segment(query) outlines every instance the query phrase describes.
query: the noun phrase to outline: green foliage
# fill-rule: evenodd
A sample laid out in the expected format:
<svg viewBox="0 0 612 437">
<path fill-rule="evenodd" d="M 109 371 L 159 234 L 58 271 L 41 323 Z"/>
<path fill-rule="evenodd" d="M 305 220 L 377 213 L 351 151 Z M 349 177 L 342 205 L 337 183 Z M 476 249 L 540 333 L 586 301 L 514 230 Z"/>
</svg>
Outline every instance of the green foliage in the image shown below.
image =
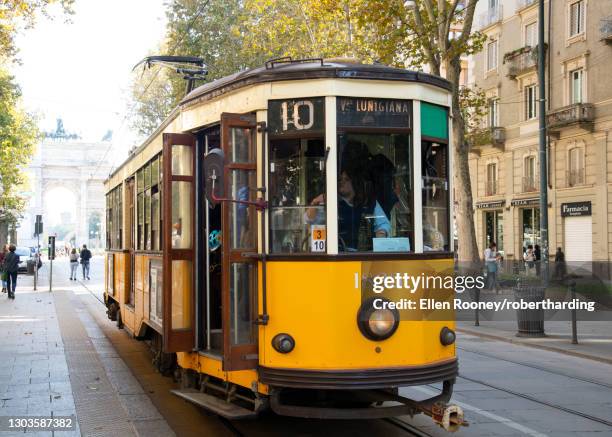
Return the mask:
<svg viewBox="0 0 612 437">
<path fill-rule="evenodd" d="M 24 201 L 18 194 L 19 187 L 24 184 L 22 169 L 29 161 L 34 151 L 35 145 L 39 138 L 36 120 L 19 106 L 21 93 L 13 78 L 4 69 L 0 68 L 0 123 L 0 220 L 6 220 L 10 222 L 16 221 L 25 206 Z"/>
<path fill-rule="evenodd" d="M 491 141 L 491 132 L 487 129 L 483 129 L 488 113 L 487 99 L 484 91 L 476 85 L 469 87 L 461 87 L 459 91 L 459 98 L 462 116 L 463 116 L 466 134 L 466 141 L 472 146 L 476 145 L 489 144 Z"/>
<path fill-rule="evenodd" d="M 37 14 L 41 13 L 46 15 L 50 6 L 54 4 L 59 4 L 65 13 L 72 13 L 72 6 L 75 0 L 2 0 L 0 3 L 0 58 L 10 59 L 15 56 L 17 50 L 14 44 L 14 37 L 22 27 L 31 27 L 36 23 Z"/>
</svg>

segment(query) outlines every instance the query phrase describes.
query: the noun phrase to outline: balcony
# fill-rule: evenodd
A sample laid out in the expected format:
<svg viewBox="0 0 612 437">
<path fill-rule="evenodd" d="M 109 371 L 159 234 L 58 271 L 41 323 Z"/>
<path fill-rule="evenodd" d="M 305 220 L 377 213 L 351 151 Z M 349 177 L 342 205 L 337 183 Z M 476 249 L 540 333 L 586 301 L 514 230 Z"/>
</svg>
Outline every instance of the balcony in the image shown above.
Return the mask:
<svg viewBox="0 0 612 437">
<path fill-rule="evenodd" d="M 488 145 L 498 148 L 503 151 L 505 142 L 505 128 L 501 127 L 487 127 L 489 128 L 484 128 L 477 131 L 468 136 L 469 139 L 473 147 L 478 147 Z"/>
<path fill-rule="evenodd" d="M 507 76 L 512 79 L 515 79 L 516 77 L 536 69 L 538 64 L 538 48 L 527 46 L 505 54 L 503 62 L 508 64 L 508 71 Z M 546 44 L 545 49 L 546 51 Z"/>
<path fill-rule="evenodd" d="M 522 192 L 526 193 L 538 191 L 537 182 L 535 177 L 523 177 L 522 180 Z"/>
<path fill-rule="evenodd" d="M 586 103 L 577 103 L 554 110 L 549 111 L 547 115 L 547 122 L 549 133 L 555 133 L 566 127 L 575 126 L 591 131 L 593 130 L 594 112 L 594 105 Z"/>
<path fill-rule="evenodd" d="M 612 15 L 607 17 L 600 20 L 600 32 L 601 40 L 604 41 L 609 44 L 612 43 Z"/>
<path fill-rule="evenodd" d="M 586 184 L 585 183 L 585 173 L 584 169 L 566 171 L 566 187 L 574 187 Z"/>
<path fill-rule="evenodd" d="M 538 0 L 517 0 L 517 4 L 516 9 L 517 12 L 530 6 L 537 3 Z"/>
<path fill-rule="evenodd" d="M 502 5 L 497 6 L 489 9 L 484 13 L 479 16 L 479 20 L 480 28 L 485 28 L 501 21 L 503 17 L 502 10 Z"/>
<path fill-rule="evenodd" d="M 497 194 L 498 193 L 497 188 L 497 180 L 487 180 L 485 184 L 485 196 L 492 196 Z"/>
</svg>

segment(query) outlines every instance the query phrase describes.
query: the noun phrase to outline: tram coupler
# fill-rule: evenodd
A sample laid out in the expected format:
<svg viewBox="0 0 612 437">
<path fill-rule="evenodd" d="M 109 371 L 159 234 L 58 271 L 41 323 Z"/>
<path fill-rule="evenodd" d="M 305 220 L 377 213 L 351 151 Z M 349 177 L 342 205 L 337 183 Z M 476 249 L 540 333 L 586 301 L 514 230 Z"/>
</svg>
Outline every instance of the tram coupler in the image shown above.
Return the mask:
<svg viewBox="0 0 612 437">
<path fill-rule="evenodd" d="M 468 422 L 464 420 L 464 413 L 462 408 L 456 405 L 448 405 L 440 403 L 436 403 L 428 407 L 424 407 L 421 411 L 432 418 L 434 422 L 440 426 L 445 430 L 449 432 L 455 432 L 462 426 L 469 426 Z"/>
</svg>

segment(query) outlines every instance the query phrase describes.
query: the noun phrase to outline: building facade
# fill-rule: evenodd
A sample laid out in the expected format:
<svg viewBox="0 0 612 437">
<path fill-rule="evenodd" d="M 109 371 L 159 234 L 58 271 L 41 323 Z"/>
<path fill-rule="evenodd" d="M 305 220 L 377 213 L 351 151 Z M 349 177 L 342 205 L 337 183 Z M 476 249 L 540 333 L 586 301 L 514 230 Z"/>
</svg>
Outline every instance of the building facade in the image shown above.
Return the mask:
<svg viewBox="0 0 612 437">
<path fill-rule="evenodd" d="M 609 261 L 612 256 L 612 123 L 612 86 L 609 80 L 612 57 L 612 0 L 545 0 L 546 67 L 546 98 L 548 130 L 548 183 L 549 248 L 552 255 L 557 247 L 562 247 L 569 262 Z M 485 126 L 471 150 L 470 167 L 475 203 L 475 219 L 479 248 L 483 251 L 490 241 L 495 241 L 508 259 L 521 259 L 526 246 L 540 243 L 540 169 L 538 151 L 538 103 L 539 95 L 537 75 L 538 15 L 538 0 L 483 0 L 478 3 L 475 21 L 476 28 L 489 36 L 484 50 L 470 59 L 470 83 L 475 84 L 485 92 L 489 111 Z"/>
</svg>

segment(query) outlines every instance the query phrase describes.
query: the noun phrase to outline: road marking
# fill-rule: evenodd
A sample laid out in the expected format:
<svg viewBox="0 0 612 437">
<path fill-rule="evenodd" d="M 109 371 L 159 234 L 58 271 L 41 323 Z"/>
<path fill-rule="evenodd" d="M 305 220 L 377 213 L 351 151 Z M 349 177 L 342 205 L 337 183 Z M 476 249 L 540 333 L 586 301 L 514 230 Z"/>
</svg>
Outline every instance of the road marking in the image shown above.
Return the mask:
<svg viewBox="0 0 612 437">
<path fill-rule="evenodd" d="M 516 430 L 528 435 L 535 437 L 548 437 L 547 434 L 542 433 L 515 422 L 510 419 L 488 412 L 472 405 L 461 402 L 452 402 L 465 410 L 468 410 L 494 420 Z M 429 395 L 436 395 L 440 392 L 421 387 L 412 387 L 415 389 Z"/>
</svg>

